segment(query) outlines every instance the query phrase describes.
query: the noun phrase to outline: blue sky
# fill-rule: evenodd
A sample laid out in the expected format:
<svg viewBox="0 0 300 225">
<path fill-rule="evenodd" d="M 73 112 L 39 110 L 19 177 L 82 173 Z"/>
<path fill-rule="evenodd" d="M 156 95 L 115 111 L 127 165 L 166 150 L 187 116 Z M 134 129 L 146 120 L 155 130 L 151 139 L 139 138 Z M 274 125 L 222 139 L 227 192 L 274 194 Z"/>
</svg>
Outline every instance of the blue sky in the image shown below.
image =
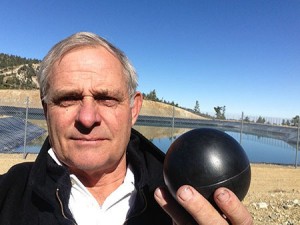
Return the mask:
<svg viewBox="0 0 300 225">
<path fill-rule="evenodd" d="M 201 112 L 214 112 L 214 106 L 226 106 L 226 114 L 240 114 L 270 117 L 292 118 L 300 112 L 300 0 L 212 0 L 208 1 L 194 0 L 136 0 L 128 1 L 104 0 L 100 1 L 68 0 L 47 1 L 33 0 L 2 0 L 0 8 L 0 52 L 17 55 L 24 57 L 42 59 L 50 48 L 58 41 L 78 31 L 91 31 L 103 36 L 125 52 L 135 66 L 139 76 L 139 91 L 147 93 L 155 89 L 158 97 L 193 109 L 198 99 Z"/>
</svg>

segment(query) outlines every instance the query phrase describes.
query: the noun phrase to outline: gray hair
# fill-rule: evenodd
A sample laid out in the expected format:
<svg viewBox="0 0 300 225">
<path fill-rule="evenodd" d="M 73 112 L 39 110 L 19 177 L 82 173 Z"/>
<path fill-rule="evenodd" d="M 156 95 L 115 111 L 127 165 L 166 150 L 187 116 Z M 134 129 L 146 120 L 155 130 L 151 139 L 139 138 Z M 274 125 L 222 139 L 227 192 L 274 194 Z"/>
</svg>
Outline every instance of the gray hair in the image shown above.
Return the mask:
<svg viewBox="0 0 300 225">
<path fill-rule="evenodd" d="M 76 48 L 83 47 L 95 47 L 100 46 L 104 47 L 115 56 L 118 58 L 123 67 L 123 72 L 127 79 L 127 83 L 131 104 L 133 103 L 133 97 L 136 91 L 137 85 L 138 85 L 136 72 L 133 66 L 123 52 L 103 38 L 93 33 L 87 32 L 80 32 L 72 35 L 54 45 L 48 53 L 44 58 L 40 65 L 37 78 L 40 88 L 40 93 L 42 101 L 48 102 L 47 93 L 50 86 L 49 79 L 51 73 L 53 68 L 54 64 L 58 61 L 67 53 L 72 50 Z"/>
</svg>

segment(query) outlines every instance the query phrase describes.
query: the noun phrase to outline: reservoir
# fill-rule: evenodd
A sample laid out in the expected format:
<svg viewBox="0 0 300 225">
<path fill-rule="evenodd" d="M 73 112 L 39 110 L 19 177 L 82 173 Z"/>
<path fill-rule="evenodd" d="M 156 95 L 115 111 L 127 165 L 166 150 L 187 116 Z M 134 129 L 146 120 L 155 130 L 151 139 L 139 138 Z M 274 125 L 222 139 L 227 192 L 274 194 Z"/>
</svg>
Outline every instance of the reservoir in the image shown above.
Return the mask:
<svg viewBox="0 0 300 225">
<path fill-rule="evenodd" d="M 248 134 L 231 131 L 224 131 L 228 134 L 237 140 L 242 146 L 247 154 L 249 159 L 251 163 L 269 163 L 273 164 L 294 165 L 296 157 L 296 146 L 285 142 L 285 141 L 273 138 L 261 136 L 261 135 Z M 170 128 L 154 127 L 146 127 L 140 126 L 135 128 L 143 133 L 147 135 L 155 133 L 155 130 L 160 131 L 160 137 L 156 137 L 150 136 L 148 137 L 152 142 L 156 146 L 166 153 L 168 149 L 172 142 L 182 134 L 191 129 L 174 129 Z M 298 158 L 297 163 L 299 166 L 300 162 L 299 157 Z"/>
<path fill-rule="evenodd" d="M 274 138 L 266 137 L 261 134 L 257 135 L 253 134 L 240 133 L 236 131 L 224 131 L 240 142 L 242 146 L 246 152 L 251 163 L 266 163 L 288 165 L 295 165 L 296 157 L 296 145 L 287 143 L 285 141 Z M 135 126 L 134 128 L 137 130 L 150 140 L 150 141 L 164 152 L 166 152 L 173 141 L 177 138 L 182 134 L 190 130 L 190 128 L 174 128 L 168 127 L 146 126 Z M 44 135 L 27 144 L 25 149 L 26 153 L 38 153 L 44 140 L 48 133 L 45 133 Z M 10 152 L 15 153 L 24 153 L 24 146 L 20 146 Z M 297 159 L 297 165 L 300 165 L 300 155 Z"/>
</svg>

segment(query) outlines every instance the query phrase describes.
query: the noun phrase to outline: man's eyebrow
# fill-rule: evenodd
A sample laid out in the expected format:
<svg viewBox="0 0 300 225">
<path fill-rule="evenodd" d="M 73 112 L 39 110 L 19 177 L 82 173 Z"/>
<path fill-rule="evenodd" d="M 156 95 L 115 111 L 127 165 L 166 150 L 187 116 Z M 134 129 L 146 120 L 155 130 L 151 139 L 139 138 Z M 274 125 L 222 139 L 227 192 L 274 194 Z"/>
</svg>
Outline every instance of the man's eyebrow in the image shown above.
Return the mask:
<svg viewBox="0 0 300 225">
<path fill-rule="evenodd" d="M 90 95 L 94 97 L 114 97 L 120 99 L 124 99 L 126 98 L 125 94 L 118 90 L 113 90 L 103 89 L 101 90 L 94 90 Z M 65 97 L 84 97 L 84 95 L 82 91 L 72 90 L 57 90 L 53 96 L 52 95 L 51 99 L 59 99 Z"/>
<path fill-rule="evenodd" d="M 82 92 L 81 91 L 69 90 L 57 90 L 53 96 L 54 98 L 58 98 L 66 96 L 81 96 L 82 94 Z"/>
<path fill-rule="evenodd" d="M 98 96 L 105 96 L 114 97 L 121 98 L 125 98 L 125 94 L 118 90 L 110 90 L 104 89 L 106 90 L 100 90 L 94 91 L 93 90 L 92 95 L 97 97 Z"/>
</svg>

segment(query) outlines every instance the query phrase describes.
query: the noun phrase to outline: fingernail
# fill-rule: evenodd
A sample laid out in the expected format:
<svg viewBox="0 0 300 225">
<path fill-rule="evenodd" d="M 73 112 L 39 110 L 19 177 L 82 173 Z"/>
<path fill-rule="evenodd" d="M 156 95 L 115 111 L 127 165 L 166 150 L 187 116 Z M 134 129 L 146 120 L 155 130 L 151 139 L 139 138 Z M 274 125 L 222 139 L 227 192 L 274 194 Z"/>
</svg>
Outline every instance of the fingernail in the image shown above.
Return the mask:
<svg viewBox="0 0 300 225">
<path fill-rule="evenodd" d="M 162 197 L 162 193 L 160 189 L 161 188 L 157 188 L 155 191 L 155 196 L 161 199 Z"/>
<path fill-rule="evenodd" d="M 223 190 L 217 195 L 217 199 L 221 202 L 227 202 L 229 199 L 230 198 L 229 193 L 228 191 L 224 189 L 225 190 Z"/>
<path fill-rule="evenodd" d="M 189 200 L 193 197 L 193 193 L 189 187 L 186 187 L 178 193 L 179 195 L 178 194 L 179 198 L 180 198 L 184 201 L 188 201 Z"/>
</svg>

